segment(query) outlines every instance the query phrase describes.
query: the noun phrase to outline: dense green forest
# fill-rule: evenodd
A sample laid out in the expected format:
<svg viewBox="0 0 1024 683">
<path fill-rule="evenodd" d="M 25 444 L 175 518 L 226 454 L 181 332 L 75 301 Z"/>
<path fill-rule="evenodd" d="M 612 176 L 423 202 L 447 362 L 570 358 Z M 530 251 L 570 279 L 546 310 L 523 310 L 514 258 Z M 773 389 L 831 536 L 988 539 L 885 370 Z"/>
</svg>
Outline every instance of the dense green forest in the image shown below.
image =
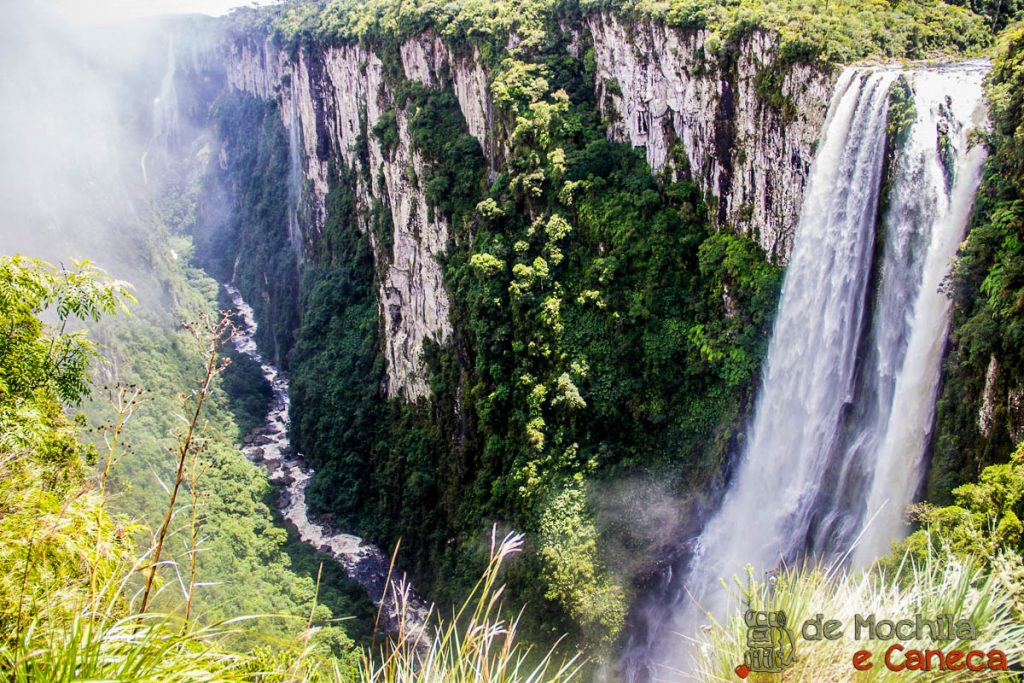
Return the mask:
<svg viewBox="0 0 1024 683">
<path fill-rule="evenodd" d="M 132 577 L 147 561 L 136 550 L 154 547 L 176 477 L 177 454 L 183 434 L 179 416 L 189 413 L 202 386 L 203 346 L 201 320 L 216 315 L 216 283 L 186 264 L 190 256 L 187 239 L 164 234 L 177 258 L 165 248 L 152 255 L 173 306 L 162 310 L 151 301 L 133 302 L 124 283 L 106 281 L 88 263 L 69 271 L 17 258 L 3 261 L 3 319 L 20 333 L 4 340 L 3 423 L 4 574 L 11 582 L 5 596 L 3 655 L 10 666 L 56 627 L 70 628 L 81 615 L 106 610 L 106 617 L 120 618 L 138 608 L 140 586 Z M 197 625 L 219 624 L 241 615 L 267 615 L 226 635 L 233 649 L 277 648 L 301 633 L 315 603 L 317 624 L 328 625 L 333 616 L 350 618 L 344 628 L 328 627 L 318 636 L 335 655 L 351 656 L 354 638 L 368 643 L 375 612 L 362 587 L 348 580 L 330 558 L 297 541 L 272 512 L 272 492 L 263 472 L 238 452 L 239 423 L 261 419 L 266 403 L 242 356 L 223 351 L 231 359 L 206 400 L 186 464 L 183 490 L 174 506 L 149 609 L 169 618 L 189 618 Z M 95 320 L 117 308 L 133 314 L 99 322 L 88 339 L 64 320 Z M 51 307 L 59 313 L 57 332 L 31 317 Z M 317 587 L 319 563 L 326 561 L 325 581 Z M 224 390 L 244 386 L 231 400 Z M 96 382 L 89 381 L 89 366 L 96 365 Z M 18 664 L 36 666 L 29 657 Z"/>
<path fill-rule="evenodd" d="M 992 148 L 976 203 L 974 220 L 947 288 L 954 303 L 954 321 L 951 348 L 944 365 L 944 388 L 938 405 L 937 434 L 928 497 L 938 502 L 951 502 L 951 492 L 957 485 L 976 479 L 987 465 L 1004 461 L 1024 435 L 1024 419 L 1019 398 L 1012 397 L 1024 378 L 1024 262 L 1022 248 L 1024 209 L 1021 198 L 1024 187 L 1024 142 L 1021 137 L 1022 105 L 1024 101 L 1024 44 L 1020 27 L 1008 29 L 1003 36 L 988 88 L 992 129 L 987 144 Z M 984 401 L 992 403 L 986 425 L 979 419 Z M 993 368 L 999 369 L 993 378 L 986 382 Z"/>
<path fill-rule="evenodd" d="M 302 280 L 301 322 L 291 354 L 294 442 L 319 470 L 308 494 L 319 510 L 387 546 L 402 538 L 401 562 L 435 595 L 451 600 L 466 589 L 481 567 L 481 520 L 497 520 L 528 532 L 528 552 L 509 578 L 516 593 L 549 614 L 537 623 L 554 634 L 570 630 L 595 642 L 611 642 L 623 626 L 625 591 L 599 556 L 600 548 L 632 543 L 627 529 L 600 529 L 587 490 L 604 478 L 654 470 L 686 490 L 718 473 L 751 396 L 782 274 L 749 238 L 711 231 L 702 200 L 692 183 L 654 176 L 638 151 L 607 141 L 593 99 L 593 65 L 575 60 L 553 30 L 531 47 L 491 58 L 497 67 L 492 86 L 511 133 L 511 159 L 491 184 L 479 143 L 467 133 L 453 94 L 406 82 L 395 62 L 386 65 L 399 105 L 411 114 L 411 140 L 430 168 L 420 182 L 432 210 L 441 212 L 456 232 L 444 274 L 456 304 L 457 343 L 428 350 L 433 401 L 414 406 L 384 399 L 378 390 L 384 369 L 378 345 L 375 271 L 366 236 L 359 233 L 346 167 L 336 168 L 327 221 Z M 278 116 L 264 114 L 258 140 L 225 130 L 236 163 L 228 173 L 258 182 L 268 149 L 283 136 Z M 264 287 L 245 276 L 246 263 L 266 263 L 243 252 L 238 271 L 240 286 L 250 299 L 267 296 Z M 248 224 L 253 242 L 273 244 L 276 223 Z M 380 239 L 388 235 L 390 218 L 381 206 L 370 220 Z M 366 134 L 393 145 L 387 117 Z M 250 111 L 258 105 L 234 97 L 217 111 Z M 267 186 L 258 193 L 266 202 L 274 190 Z"/>
<path fill-rule="evenodd" d="M 306 614 L 314 594 L 319 561 L 333 562 L 292 538 L 275 513 L 275 494 L 262 469 L 246 460 L 236 447 L 244 435 L 243 426 L 261 423 L 267 407 L 265 380 L 250 360 L 222 344 L 220 352 L 226 362 L 203 409 L 201 456 L 193 466 L 198 480 L 189 484 L 199 497 L 188 496 L 180 503 L 165 557 L 184 573 L 193 552 L 187 521 L 195 505 L 203 543 L 196 555 L 196 570 L 203 584 L 192 601 L 195 614 L 205 622 L 217 622 L 239 614 Z M 98 428 L 118 422 L 117 405 L 125 406 L 124 385 L 145 387 L 119 435 L 124 449 L 110 465 L 110 509 L 157 531 L 166 510 L 167 489 L 175 479 L 174 447 L 180 415 L 187 413 L 185 401 L 199 385 L 203 363 L 202 349 L 181 321 L 193 323 L 216 313 L 218 284 L 186 264 L 191 256 L 188 243 L 181 237 L 172 240 L 178 259 L 168 264 L 176 289 L 176 305 L 163 315 L 137 305 L 134 316 L 105 322 L 93 334 L 117 363 L 116 376 L 83 407 Z M 331 610 L 320 617 L 359 617 L 361 622 L 350 622 L 353 634 L 368 638 L 374 611 L 360 585 L 345 580 L 328 582 L 319 592 L 319 602 Z M 262 631 L 282 637 L 295 630 L 294 625 L 270 621 L 260 626 Z M 177 591 L 167 590 L 166 602 L 156 601 L 157 606 L 173 609 L 181 602 Z M 175 584 L 174 570 L 164 580 Z M 333 579 L 340 573 L 328 571 Z"/>
<path fill-rule="evenodd" d="M 294 3 L 290 9 L 274 13 L 254 13 L 247 19 L 251 25 L 278 30 L 283 39 L 297 43 L 310 40 L 328 43 L 350 40 L 377 41 L 407 37 L 432 28 L 454 42 L 482 44 L 515 32 L 538 45 L 545 42 L 554 27 L 546 22 L 562 17 L 580 17 L 605 9 L 632 20 L 654 19 L 679 28 L 705 28 L 713 33 L 708 46 L 733 51 L 741 37 L 755 30 L 768 30 L 778 35 L 780 53 L 790 60 L 846 63 L 865 58 L 919 58 L 956 51 L 969 51 L 988 44 L 994 29 L 1002 29 L 1020 8 L 1016 1 L 973 2 L 922 0 L 842 2 L 789 0 L 767 3 L 760 0 L 581 0 L 577 2 L 534 0 L 459 3 L 334 0 L 312 3 Z"/>
</svg>

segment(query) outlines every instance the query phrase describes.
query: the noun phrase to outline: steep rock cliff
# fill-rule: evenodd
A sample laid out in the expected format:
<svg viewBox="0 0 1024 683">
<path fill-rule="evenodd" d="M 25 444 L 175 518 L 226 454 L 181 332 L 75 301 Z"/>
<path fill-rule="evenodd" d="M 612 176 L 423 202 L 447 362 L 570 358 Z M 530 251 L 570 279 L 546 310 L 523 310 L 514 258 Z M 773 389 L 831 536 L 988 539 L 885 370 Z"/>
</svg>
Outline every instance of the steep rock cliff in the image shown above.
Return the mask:
<svg viewBox="0 0 1024 683">
<path fill-rule="evenodd" d="M 732 65 L 708 47 L 709 30 L 674 30 L 651 20 L 629 25 L 606 13 L 592 17 L 588 23 L 597 63 L 598 101 L 609 123 L 609 137 L 644 148 L 648 162 L 655 171 L 676 163 L 672 147 L 678 143 L 690 175 L 712 199 L 712 216 L 720 227 L 730 226 L 754 236 L 769 255 L 783 263 L 790 254 L 805 183 L 834 82 L 833 72 L 806 65 L 779 65 L 774 37 L 760 30 L 742 38 Z"/>
<path fill-rule="evenodd" d="M 303 231 L 307 241 L 323 228 L 331 162 L 338 158 L 354 171 L 361 229 L 368 231 L 380 274 L 379 300 L 387 370 L 387 395 L 413 401 L 428 394 L 421 350 L 425 338 L 443 344 L 451 333 L 448 300 L 437 258 L 444 250 L 449 234 L 443 219 L 428 212 L 424 192 L 410 179 L 422 176 L 423 162 L 411 146 L 405 112 L 395 111 L 398 140 L 392 149 L 386 149 L 368 132 L 391 107 L 393 94 L 384 82 L 381 60 L 372 52 L 359 46 L 343 46 L 312 53 L 300 51 L 294 60 L 270 42 L 245 38 L 231 46 L 228 68 L 229 86 L 264 99 L 279 98 L 283 124 L 290 129 L 299 126 L 306 191 Z M 393 223 L 389 249 L 368 226 L 375 201 L 382 202 Z"/>
<path fill-rule="evenodd" d="M 778 66 L 771 36 L 756 31 L 741 42 L 734 64 L 706 50 L 707 32 L 670 29 L 650 20 L 630 25 L 608 14 L 596 14 L 582 27 L 571 30 L 574 49 L 581 54 L 591 47 L 596 64 L 596 95 L 611 138 L 644 148 L 648 162 L 656 172 L 670 165 L 676 174 L 688 174 L 709 199 L 715 224 L 752 234 L 775 261 L 786 261 L 815 144 L 831 92 L 832 74 L 805 65 Z M 267 38 L 245 34 L 230 44 L 227 62 L 228 86 L 266 100 L 277 100 L 285 128 L 299 128 L 304 186 L 302 231 L 306 245 L 323 227 L 331 164 L 340 158 L 354 173 L 361 228 L 369 234 L 380 276 L 379 300 L 388 396 L 413 401 L 429 394 L 421 347 L 426 339 L 443 345 L 451 338 L 450 305 L 438 261 L 446 247 L 450 231 L 443 218 L 430 210 L 417 179 L 423 177 L 424 161 L 410 143 L 408 114 L 395 107 L 393 85 L 385 78 L 383 59 L 370 48 L 352 44 L 288 52 Z M 432 31 L 401 42 L 398 51 L 404 78 L 432 87 L 452 88 L 470 133 L 479 141 L 494 178 L 507 154 L 507 129 L 498 119 L 489 90 L 489 77 L 477 47 L 455 51 Z M 387 111 L 394 117 L 398 141 L 387 150 L 370 132 Z M 386 243 L 370 229 L 370 218 L 378 202 L 390 214 L 391 234 Z"/>
</svg>

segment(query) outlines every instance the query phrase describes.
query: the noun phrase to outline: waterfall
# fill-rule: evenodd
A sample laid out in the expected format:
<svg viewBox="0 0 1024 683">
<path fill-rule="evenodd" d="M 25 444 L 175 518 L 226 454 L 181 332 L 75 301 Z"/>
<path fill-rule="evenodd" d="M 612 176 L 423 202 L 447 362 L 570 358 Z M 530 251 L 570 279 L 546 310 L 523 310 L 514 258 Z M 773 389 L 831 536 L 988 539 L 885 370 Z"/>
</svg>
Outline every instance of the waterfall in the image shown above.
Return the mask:
<svg viewBox="0 0 1024 683">
<path fill-rule="evenodd" d="M 291 76 L 291 84 L 289 102 L 289 160 L 288 183 L 288 236 L 298 261 L 302 263 L 302 238 L 301 225 L 299 219 L 299 209 L 302 196 L 303 175 L 302 157 L 301 120 L 298 109 L 297 74 L 294 70 Z"/>
<path fill-rule="evenodd" d="M 949 302 L 939 290 L 964 231 L 984 159 L 983 147 L 968 145 L 968 132 L 983 121 L 982 82 L 987 66 L 978 62 L 902 72 L 895 68 L 848 69 L 839 77 L 808 182 L 754 414 L 737 468 L 719 509 L 706 523 L 687 561 L 666 584 L 660 623 L 644 623 L 646 642 L 631 644 L 624 666 L 632 678 L 642 680 L 653 674 L 652 663 L 688 671 L 693 651 L 677 633 L 694 637 L 709 613 L 717 619 L 730 618 L 731 598 L 719 580 L 743 575 L 748 564 L 759 574 L 805 557 L 867 565 L 904 534 L 905 509 L 918 492 L 934 413 L 941 357 L 948 328 Z M 915 117 L 906 130 L 889 140 L 893 158 L 886 164 L 888 113 L 892 86 L 901 77 L 912 92 Z M 880 207 L 886 177 L 888 193 Z"/>
<path fill-rule="evenodd" d="M 141 171 L 144 183 L 148 184 L 147 160 L 154 149 L 165 155 L 176 140 L 179 129 L 179 104 L 175 81 L 177 73 L 177 64 L 173 36 L 168 38 L 167 62 L 158 93 L 152 104 L 152 134 L 140 160 Z"/>
<path fill-rule="evenodd" d="M 861 535 L 853 554 L 855 565 L 864 566 L 889 550 L 891 542 L 904 536 L 906 508 L 914 499 L 922 480 L 923 462 L 933 422 L 943 348 L 948 334 L 950 301 L 938 288 L 950 267 L 964 233 L 980 178 L 986 149 L 981 145 L 971 146 L 967 136 L 978 121 L 985 67 L 979 66 L 916 72 L 911 75 L 918 116 L 900 158 L 892 184 L 891 208 L 885 219 L 891 239 L 910 245 L 900 261 L 924 261 L 916 270 L 916 300 L 908 297 L 908 305 L 897 312 L 908 336 L 895 376 L 887 419 L 874 426 L 874 443 L 881 443 L 870 461 L 873 469 Z"/>
</svg>

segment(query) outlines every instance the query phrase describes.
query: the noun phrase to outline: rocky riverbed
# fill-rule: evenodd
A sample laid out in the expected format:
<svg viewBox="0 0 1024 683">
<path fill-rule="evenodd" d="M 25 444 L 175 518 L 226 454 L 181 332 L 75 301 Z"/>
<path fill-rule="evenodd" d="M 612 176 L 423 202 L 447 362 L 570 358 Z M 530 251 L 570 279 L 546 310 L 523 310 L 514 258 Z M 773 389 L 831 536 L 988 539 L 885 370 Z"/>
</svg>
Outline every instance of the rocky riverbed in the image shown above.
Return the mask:
<svg viewBox="0 0 1024 683">
<path fill-rule="evenodd" d="M 254 338 L 257 325 L 252 309 L 233 285 L 224 285 L 236 311 L 236 329 L 232 342 L 236 350 L 256 362 L 272 388 L 272 400 L 263 425 L 247 436 L 240 449 L 249 460 L 267 469 L 269 481 L 279 490 L 278 507 L 285 520 L 294 527 L 303 541 L 334 558 L 345 570 L 349 577 L 363 585 L 375 605 L 381 606 L 381 626 L 389 631 L 403 630 L 406 636 L 421 636 L 429 610 L 427 604 L 417 596 L 402 572 L 395 568 L 389 581 L 390 558 L 378 547 L 355 535 L 334 530 L 327 524 L 311 517 L 306 501 L 306 488 L 315 471 L 292 449 L 289 439 L 289 387 L 287 378 L 259 353 Z"/>
</svg>

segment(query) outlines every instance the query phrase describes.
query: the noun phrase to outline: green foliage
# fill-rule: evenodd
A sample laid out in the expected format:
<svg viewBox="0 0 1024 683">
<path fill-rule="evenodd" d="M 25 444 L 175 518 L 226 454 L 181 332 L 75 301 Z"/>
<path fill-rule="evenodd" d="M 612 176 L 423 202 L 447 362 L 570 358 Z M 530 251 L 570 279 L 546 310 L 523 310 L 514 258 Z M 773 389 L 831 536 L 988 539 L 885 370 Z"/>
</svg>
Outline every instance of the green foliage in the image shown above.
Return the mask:
<svg viewBox="0 0 1024 683">
<path fill-rule="evenodd" d="M 478 141 L 468 133 L 453 91 L 408 86 L 410 91 L 406 105 L 411 113 L 409 131 L 413 146 L 429 161 L 427 176 L 421 180 L 430 211 L 437 209 L 447 217 L 467 215 L 474 207 L 480 192 L 480 185 L 485 162 Z"/>
<path fill-rule="evenodd" d="M 778 111 L 781 115 L 783 121 L 791 121 L 796 115 L 796 106 L 790 97 L 786 96 L 783 90 L 783 75 L 778 68 L 769 68 L 761 71 L 756 75 L 754 80 L 755 90 L 760 101 Z"/>
<path fill-rule="evenodd" d="M 919 553 L 930 546 L 972 558 L 983 566 L 990 567 L 1009 550 L 1019 556 L 1024 555 L 1024 498 L 1024 442 L 1016 450 L 1009 463 L 991 465 L 985 468 L 977 481 L 960 486 L 952 491 L 954 505 L 943 507 L 925 504 L 917 507 L 915 517 L 925 525 L 905 541 L 905 546 Z M 1018 606 L 1018 610 L 1024 615 L 1024 600 Z"/>
<path fill-rule="evenodd" d="M 505 616 L 502 599 L 505 589 L 498 582 L 503 566 L 511 555 L 520 552 L 523 546 L 523 536 L 510 534 L 499 540 L 492 528 L 488 556 L 481 576 L 452 615 L 433 612 L 424 632 L 400 619 L 403 624 L 396 646 L 389 650 L 385 648 L 364 657 L 359 668 L 359 680 L 369 683 L 564 683 L 577 679 L 582 666 L 579 654 L 559 659 L 554 648 L 537 654 L 522 639 L 519 628 L 519 617 Z"/>
<path fill-rule="evenodd" d="M 444 264 L 455 332 L 451 346 L 425 348 L 433 397 L 414 406 L 382 397 L 383 362 L 378 335 L 377 279 L 387 257 L 391 222 L 384 206 L 371 206 L 368 217 L 356 215 L 353 171 L 333 169 L 324 230 L 311 246 L 315 263 L 306 269 L 301 300 L 302 320 L 291 357 L 294 444 L 317 468 L 307 499 L 317 512 L 386 546 L 403 539 L 398 562 L 439 600 L 460 593 L 479 565 L 481 524 L 499 518 L 539 539 L 508 580 L 512 593 L 543 607 L 529 626 L 547 634 L 568 631 L 602 646 L 610 644 L 623 625 L 626 590 L 598 558 L 611 533 L 593 511 L 583 482 L 653 468 L 680 489 L 696 486 L 719 471 L 752 395 L 782 277 L 751 238 L 709 231 L 705 208 L 693 184 L 654 177 L 639 151 L 608 142 L 593 97 L 593 54 L 574 57 L 556 23 L 568 7 L 525 3 L 478 12 L 472 2 L 450 6 L 334 3 L 290 6 L 274 19 L 294 45 L 307 39 L 328 42 L 356 37 L 374 44 L 395 97 L 395 111 L 380 118 L 371 131 L 387 150 L 405 133 L 424 164 L 411 179 L 450 228 L 452 239 Z M 455 43 L 472 36 L 490 66 L 496 127 L 507 132 L 508 150 L 490 187 L 480 144 L 469 134 L 453 90 L 407 82 L 399 63 L 398 38 L 430 26 Z M 358 222 L 367 219 L 382 252 L 376 266 Z M 503 31 L 515 29 L 523 41 L 506 48 Z"/>
<path fill-rule="evenodd" d="M 246 435 L 263 423 L 272 399 L 272 390 L 270 384 L 266 381 L 258 364 L 231 347 L 221 352 L 229 364 L 220 374 L 221 386 L 228 399 L 228 404 L 237 424 L 239 434 Z"/>
<path fill-rule="evenodd" d="M 373 127 L 372 132 L 384 149 L 389 151 L 393 149 L 398 142 L 399 138 L 398 127 L 396 115 L 393 110 L 389 110 L 382 113 L 378 120 Z"/>
<path fill-rule="evenodd" d="M 1006 461 L 1018 438 L 1013 435 L 1024 421 L 1024 416 L 1008 396 L 1024 384 L 1024 199 L 1024 130 L 1021 123 L 1024 110 L 1024 29 L 1017 28 L 1007 31 L 987 84 L 993 133 L 985 142 L 991 146 L 968 235 L 961 247 L 953 274 L 945 286 L 953 301 L 953 320 L 950 351 L 943 365 L 943 385 L 937 407 L 933 462 L 928 484 L 928 498 L 939 505 L 951 503 L 951 491 L 963 483 L 974 481 L 988 465 Z"/>
<path fill-rule="evenodd" d="M 73 270 L 57 269 L 45 263 L 17 256 L 0 258 L 0 348 L 0 556 L 0 648 L 19 638 L 34 621 L 42 628 L 61 627 L 94 595 L 95 586 L 111 579 L 130 562 L 125 525 L 107 515 L 101 495 L 91 490 L 85 477 L 98 452 L 77 440 L 81 419 L 70 420 L 63 411 L 64 405 L 80 402 L 89 386 L 88 367 L 98 349 L 81 331 L 67 332 L 68 319 L 89 320 L 123 309 L 131 298 L 124 283 L 109 280 L 87 263 L 76 264 Z M 58 326 L 45 325 L 39 317 L 51 306 Z"/>
<path fill-rule="evenodd" d="M 260 660 L 232 652 L 217 642 L 232 632 L 228 629 L 199 629 L 165 616 L 122 618 L 108 613 L 95 616 L 79 614 L 61 630 L 32 629 L 11 645 L 0 645 L 0 681 L 7 683 L 27 683 L 38 681 L 53 683 L 72 683 L 85 680 L 162 681 L 169 683 L 230 682 L 252 680 L 246 674 L 246 663 L 256 669 Z"/>
<path fill-rule="evenodd" d="M 586 497 L 576 482 L 654 466 L 680 485 L 693 485 L 718 470 L 749 397 L 748 390 L 759 368 L 782 275 L 749 238 L 709 233 L 703 207 L 692 185 L 653 178 L 639 152 L 606 141 L 588 87 L 556 57 L 565 46 L 554 43 L 535 61 L 505 58 L 493 78 L 493 92 L 511 131 L 506 167 L 488 191 L 445 211 L 454 226 L 472 226 L 472 250 L 453 249 L 445 269 L 463 333 L 473 380 L 459 405 L 480 436 L 468 455 L 470 480 L 445 482 L 444 488 L 463 487 L 454 530 L 465 538 L 481 516 L 503 518 L 539 535 L 537 570 L 544 581 L 543 592 L 527 574 L 510 580 L 512 590 L 553 603 L 569 620 L 546 624 L 554 631 L 569 629 L 593 643 L 610 643 L 623 624 L 623 590 L 595 557 L 604 539 L 594 519 L 579 530 L 596 544 L 572 550 L 566 526 L 588 518 Z M 584 578 L 571 587 L 566 577 L 584 568 Z"/>
<path fill-rule="evenodd" d="M 905 141 L 916 118 L 916 108 L 914 103 L 913 92 L 905 76 L 901 75 L 892 86 L 889 93 L 889 105 L 887 117 L 887 133 L 889 137 L 887 144 L 898 147 Z"/>
<path fill-rule="evenodd" d="M 780 54 L 785 61 L 820 61 L 830 63 L 846 63 L 871 57 L 914 59 L 975 52 L 989 45 L 992 33 L 1006 25 L 1022 9 L 1019 0 L 777 0 L 768 4 L 762 0 L 580 0 L 570 3 L 547 0 L 509 0 L 442 3 L 431 0 L 402 1 L 398 0 L 326 0 L 319 3 L 295 3 L 267 14 L 240 12 L 236 19 L 241 26 L 271 28 L 290 45 L 352 41 L 372 42 L 403 39 L 432 29 L 454 44 L 503 42 L 506 35 L 517 34 L 523 52 L 535 51 L 551 39 L 550 28 L 561 19 L 576 19 L 599 10 L 608 10 L 628 18 L 653 18 L 683 29 L 706 28 L 711 30 L 705 47 L 728 58 L 742 40 L 758 29 L 778 34 Z"/>
<path fill-rule="evenodd" d="M 296 335 L 296 343 L 290 360 L 294 370 L 291 385 L 292 407 L 292 439 L 296 448 L 307 456 L 321 473 L 306 491 L 313 507 L 331 511 L 339 520 L 353 524 L 369 506 L 367 495 L 367 480 L 370 459 L 383 413 L 383 403 L 379 391 L 384 366 L 379 353 L 377 307 L 373 286 L 374 264 L 367 237 L 359 232 L 347 184 L 339 183 L 328 195 L 322 266 L 307 272 L 302 303 L 303 322 Z"/>
<path fill-rule="evenodd" d="M 97 321 L 101 315 L 127 309 L 125 303 L 133 301 L 126 284 L 102 278 L 100 272 L 87 261 L 74 264 L 72 269 L 57 269 L 47 263 L 18 256 L 0 258 L 0 325 L 4 331 L 0 341 L 0 425 L 8 419 L 9 413 L 42 392 L 58 401 L 77 404 L 88 390 L 88 367 L 97 355 L 96 348 L 81 331 L 68 331 L 70 321 Z M 58 330 L 50 330 L 36 317 L 50 309 L 56 317 Z"/>
<path fill-rule="evenodd" d="M 307 270 L 302 306 L 303 320 L 292 355 L 292 441 L 317 469 L 318 475 L 307 489 L 307 499 L 314 510 L 326 513 L 334 523 L 387 545 L 402 537 L 402 566 L 423 579 L 431 569 L 432 550 L 441 543 L 447 526 L 438 520 L 435 469 L 444 450 L 434 416 L 423 408 L 387 400 L 381 393 L 384 365 L 379 343 L 374 264 L 367 237 L 360 232 L 349 193 L 351 179 L 342 175 L 327 197 L 328 215 L 322 239 L 329 243 L 319 268 Z"/>
<path fill-rule="evenodd" d="M 221 594 L 216 609 L 207 608 L 201 621 L 153 611 L 138 614 L 133 577 L 147 556 L 133 561 L 132 528 L 106 513 L 106 473 L 98 492 L 86 481 L 88 458 L 96 452 L 76 440 L 77 428 L 60 409 L 61 384 L 43 381 L 16 399 L 25 407 L 0 426 L 0 589 L 0 681 L 14 683 L 96 680 L 167 681 L 298 681 L 339 683 L 355 680 L 390 682 L 417 681 L 569 681 L 579 669 L 574 656 L 559 666 L 550 653 L 535 658 L 516 638 L 516 623 L 503 619 L 497 578 L 502 562 L 521 547 L 521 537 L 494 538 L 487 570 L 455 617 L 432 621 L 435 630 L 411 640 L 404 631 L 393 646 L 358 651 L 344 630 L 329 624 L 331 613 L 291 571 L 302 573 L 324 559 L 293 537 L 299 561 L 281 570 L 277 527 L 264 526 L 259 534 L 267 536 L 256 567 L 231 566 L 230 578 L 216 572 L 224 557 L 218 541 L 229 536 L 232 551 L 243 564 L 258 537 L 244 533 L 248 524 L 259 524 L 265 513 L 237 508 L 248 492 L 236 482 L 254 469 L 234 450 L 222 449 L 217 431 L 206 432 L 202 454 L 212 459 L 204 468 L 203 529 L 212 542 L 202 550 L 216 559 L 203 565 L 204 577 L 246 582 L 229 590 L 247 595 L 240 600 Z M 29 351 L 45 340 L 60 349 L 62 333 L 40 323 L 38 302 L 51 292 L 55 301 L 74 301 L 58 311 L 95 310 L 108 312 L 123 304 L 123 285 L 81 268 L 66 279 L 43 263 L 8 257 L 0 263 L 25 294 L 0 301 L 0 321 L 8 331 L 7 349 L 18 358 L 33 358 Z M 337 609 L 351 607 L 352 583 L 347 594 L 338 590 L 340 568 L 331 562 L 317 596 Z M 123 447 L 120 429 L 135 419 L 139 403 L 123 404 L 108 446 L 110 460 Z M 259 596 L 273 601 L 274 617 L 244 615 L 232 609 L 255 606 Z M 87 383 L 86 371 L 54 364 L 71 387 Z M 231 427 L 215 392 L 210 418 L 218 427 Z M 306 604 L 294 615 L 288 601 L 298 588 Z M 11 430 L 32 436 L 11 449 Z M 135 360 L 134 371 L 152 378 L 151 369 Z M 162 357 L 161 371 L 173 368 L 175 358 Z M 74 293 L 91 292 L 78 299 L 65 293 L 65 279 Z M 12 367 L 9 386 L 23 386 Z M 210 619 L 214 610 L 224 611 L 226 619 Z M 176 600 L 167 596 L 161 601 L 173 609 Z M 75 340 L 80 349 L 87 341 L 78 333 Z M 218 477 L 230 475 L 233 489 Z"/>
<path fill-rule="evenodd" d="M 292 383 L 293 411 L 293 437 L 296 447 L 308 455 L 321 474 L 308 490 L 309 499 L 319 508 L 331 510 L 341 520 L 351 521 L 368 507 L 365 476 L 381 410 L 379 390 L 382 367 L 378 358 L 377 335 L 377 308 L 369 291 L 360 291 L 359 279 L 349 277 L 344 266 L 338 270 L 311 274 L 315 278 L 304 307 L 304 320 L 293 354 L 295 372 Z"/>
<path fill-rule="evenodd" d="M 268 502 L 273 492 L 262 469 L 246 460 L 236 446 L 244 434 L 240 425 L 262 421 L 266 388 L 256 368 L 242 356 L 234 357 L 238 366 L 227 375 L 226 385 L 240 391 L 232 405 L 242 412 L 238 421 L 224 387 L 219 381 L 203 410 L 201 476 L 198 482 L 202 542 L 197 565 L 200 585 L 194 597 L 193 612 L 201 623 L 210 624 L 241 614 L 307 615 L 314 595 L 317 570 L 308 560 L 300 564 L 287 551 L 287 533 L 275 520 Z M 117 380 L 148 388 L 148 401 L 138 409 L 122 433 L 127 448 L 112 468 L 109 505 L 114 510 L 134 517 L 150 528 L 156 528 L 166 507 L 166 486 L 173 480 L 175 461 L 171 454 L 184 405 L 179 393 L 195 386 L 201 361 L 200 350 L 188 333 L 146 310 L 151 302 L 142 299 L 139 314 L 130 321 L 105 323 L 97 332 L 118 361 Z M 180 260 L 172 263 L 177 269 L 165 274 L 183 290 L 193 292 L 191 306 L 174 311 L 181 318 L 192 319 L 215 308 L 217 284 Z M 185 520 L 191 509 L 188 496 L 181 496 L 164 556 L 186 573 L 191 543 Z M 370 621 L 374 613 L 360 587 L 343 579 L 332 607 L 343 609 L 337 616 L 354 616 Z M 298 624 L 278 618 L 260 624 L 264 634 L 284 637 L 292 633 Z M 180 592 L 164 589 L 157 600 L 157 610 L 173 613 L 182 608 Z M 86 407 L 96 423 L 111 420 L 111 407 L 98 396 Z M 240 645 L 253 646 L 258 639 Z"/>
<path fill-rule="evenodd" d="M 979 15 L 986 18 L 992 31 L 996 32 L 1003 29 L 1015 18 L 1020 16 L 1020 12 L 1024 7 L 1019 0 L 948 0 L 951 4 L 967 8 Z"/>
<path fill-rule="evenodd" d="M 871 57 L 916 59 L 946 54 L 961 54 L 979 50 L 987 46 L 992 38 L 984 19 L 966 10 L 939 0 L 901 0 L 895 3 L 884 0 L 785 0 L 769 3 L 758 0 L 672 0 L 666 4 L 648 4 L 642 0 L 636 4 L 639 11 L 653 13 L 672 25 L 707 28 L 713 31 L 706 44 L 730 51 L 753 30 L 764 29 L 778 34 L 780 56 L 787 62 L 821 62 L 842 64 Z"/>
<path fill-rule="evenodd" d="M 573 620 L 580 626 L 589 642 L 607 646 L 614 642 L 624 622 L 627 605 L 623 590 L 609 579 L 599 555 L 598 532 L 593 519 L 586 509 L 586 495 L 580 487 L 571 486 L 558 495 L 545 510 L 539 524 L 539 553 L 545 565 L 548 582 L 546 597 L 564 606 Z"/>
</svg>

